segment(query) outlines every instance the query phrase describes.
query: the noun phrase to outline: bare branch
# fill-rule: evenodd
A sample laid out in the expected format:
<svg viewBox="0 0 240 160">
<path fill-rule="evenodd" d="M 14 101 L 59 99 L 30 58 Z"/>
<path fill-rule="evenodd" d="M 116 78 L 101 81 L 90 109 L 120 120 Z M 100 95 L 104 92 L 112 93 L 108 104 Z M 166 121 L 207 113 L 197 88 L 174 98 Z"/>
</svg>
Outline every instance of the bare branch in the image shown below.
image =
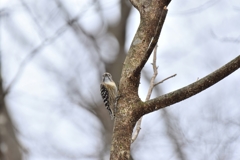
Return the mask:
<svg viewBox="0 0 240 160">
<path fill-rule="evenodd" d="M 139 134 L 141 129 L 141 125 L 142 119 L 144 117 L 141 117 L 138 121 L 136 125 L 136 129 L 132 137 L 132 139 L 131 143 L 133 143 L 135 141 Z"/>
<path fill-rule="evenodd" d="M 158 73 L 158 69 L 157 71 L 158 67 L 156 65 L 156 60 L 157 48 L 158 46 L 156 45 L 154 50 L 153 59 L 153 64 L 152 62 L 153 67 L 153 71 L 154 73 L 151 79 L 149 88 L 148 93 L 146 99 L 146 101 L 150 99 L 152 91 L 155 85 L 154 84 L 155 79 Z M 144 117 L 141 117 L 138 121 L 136 125 L 136 130 L 132 138 L 132 144 L 135 141 L 138 136 L 139 133 L 141 129 L 141 125 L 142 119 Z"/>
<path fill-rule="evenodd" d="M 51 37 L 47 38 L 39 45 L 30 52 L 24 59 L 21 63 L 13 79 L 5 90 L 4 94 L 6 95 L 19 79 L 21 76 L 26 66 L 32 59 L 33 58 L 35 57 L 38 52 L 46 46 L 50 44 L 56 40 L 62 33 L 64 33 L 68 26 L 69 25 L 64 25 L 60 27 Z"/>
<path fill-rule="evenodd" d="M 159 82 L 155 84 L 154 83 L 154 87 L 161 83 L 162 83 L 167 80 L 176 76 L 178 74 L 174 74 L 174 75 L 168 77 Z"/>
<path fill-rule="evenodd" d="M 154 33 L 153 34 L 151 38 L 146 51 L 140 62 L 140 63 L 136 68 L 134 71 L 134 75 L 137 76 L 141 71 L 147 61 L 153 50 L 155 46 L 156 45 L 160 35 L 161 30 L 167 14 L 167 10 L 168 11 L 166 7 L 164 7 L 161 12 L 160 18 L 156 24 L 157 26 Z"/>
<path fill-rule="evenodd" d="M 158 67 L 156 65 L 156 59 L 157 47 L 159 46 L 156 45 L 154 50 L 153 59 L 153 64 L 152 62 L 153 70 L 154 73 L 151 79 L 149 88 L 148 93 L 146 99 L 147 102 L 150 98 L 152 91 L 154 87 L 154 82 L 158 73 L 158 69 L 157 71 Z"/>
<path fill-rule="evenodd" d="M 139 3 L 141 7 L 138 8 L 139 11 L 141 15 L 141 20 L 140 25 L 136 34 L 133 40 L 129 51 L 126 59 L 125 60 L 124 64 L 128 64 L 129 65 L 124 65 L 122 73 L 122 77 L 127 78 L 128 78 L 128 84 L 132 83 L 139 84 L 140 80 L 140 73 L 152 52 L 159 38 L 160 33 L 168 11 L 166 7 L 165 6 L 169 4 L 169 0 L 164 1 L 154 0 L 152 1 L 134 1 L 134 3 Z M 138 85 L 136 85 L 132 91 L 136 93 L 137 93 L 138 89 Z M 120 81 L 119 89 L 123 88 L 121 81 L 125 81 L 126 80 L 122 79 Z"/>
<path fill-rule="evenodd" d="M 156 110 L 166 107 L 188 98 L 210 87 L 229 75 L 235 71 L 240 68 L 240 56 L 239 56 L 234 59 L 214 72 L 199 80 L 187 86 L 177 90 L 145 102 L 144 105 L 141 106 L 135 109 L 142 111 L 143 115 Z"/>
<path fill-rule="evenodd" d="M 152 93 L 153 88 L 159 84 L 162 83 L 167 80 L 171 78 L 176 76 L 176 74 L 173 75 L 164 79 L 161 81 L 155 84 L 154 83 L 155 80 L 158 74 L 158 66 L 156 66 L 156 59 L 157 49 L 158 45 L 156 45 L 154 49 L 153 60 L 153 64 L 152 62 L 153 68 L 153 72 L 154 72 L 150 82 L 150 84 L 148 92 L 146 99 L 147 102 L 150 98 Z M 136 130 L 132 138 L 132 144 L 135 141 L 138 136 L 139 133 L 141 129 L 141 125 L 142 119 L 144 117 L 141 117 L 138 121 L 136 125 Z"/>
<path fill-rule="evenodd" d="M 139 10 L 140 5 L 139 0 L 129 0 L 135 8 Z"/>
<path fill-rule="evenodd" d="M 140 112 L 134 112 L 135 108 L 144 104 L 140 99 L 138 95 L 138 89 L 140 81 L 140 75 L 141 71 L 148 59 L 157 42 L 164 22 L 167 14 L 166 6 L 170 3 L 170 0 L 150 0 L 152 1 L 144 0 L 132 0 L 133 4 L 139 10 L 141 19 L 140 24 L 133 40 L 129 51 L 124 63 L 121 76 L 119 87 L 119 93 L 121 97 L 118 102 L 115 121 L 114 122 L 114 131 L 112 143 L 110 159 L 113 160 L 117 159 L 120 160 L 128 160 L 130 157 L 130 148 L 132 136 L 132 132 L 135 125 L 138 119 L 142 116 Z"/>
</svg>

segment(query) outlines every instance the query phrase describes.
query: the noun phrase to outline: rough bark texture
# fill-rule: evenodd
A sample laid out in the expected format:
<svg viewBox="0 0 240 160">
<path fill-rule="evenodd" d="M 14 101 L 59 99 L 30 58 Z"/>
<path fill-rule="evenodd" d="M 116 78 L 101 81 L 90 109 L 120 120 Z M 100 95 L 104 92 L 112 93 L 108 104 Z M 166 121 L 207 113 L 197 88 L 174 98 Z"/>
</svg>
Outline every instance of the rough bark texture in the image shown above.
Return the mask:
<svg viewBox="0 0 240 160">
<path fill-rule="evenodd" d="M 138 95 L 138 90 L 140 79 L 140 75 L 141 71 L 148 59 L 157 42 L 167 13 L 166 5 L 167 7 L 171 0 L 130 0 L 134 7 L 136 7 L 140 13 L 141 21 L 138 29 L 133 40 L 127 56 L 124 62 L 119 87 L 120 98 L 118 102 L 114 124 L 113 138 L 112 142 L 110 160 L 128 160 L 130 157 L 130 148 L 133 128 L 140 117 L 146 114 L 157 110 L 173 104 L 190 97 L 213 85 L 229 75 L 240 67 L 240 56 L 239 56 L 221 68 L 205 77 L 190 85 L 178 90 L 145 102 L 141 101 Z"/>
<path fill-rule="evenodd" d="M 142 1 L 132 2 L 139 11 L 140 12 L 141 20 L 138 30 L 132 42 L 130 49 L 126 58 L 124 64 L 121 77 L 119 86 L 119 90 L 121 97 L 118 102 L 118 104 L 114 127 L 114 131 L 111 150 L 111 154 L 110 159 L 115 160 L 115 159 L 122 160 L 128 160 L 130 156 L 130 149 L 132 134 L 133 129 L 137 121 L 141 117 L 140 113 L 139 115 L 133 114 L 134 108 L 143 104 L 138 95 L 138 88 L 140 80 L 140 73 L 145 64 L 149 57 L 153 49 L 157 42 L 164 21 L 167 13 L 167 10 L 163 7 L 168 5 L 171 1 L 151 0 L 153 1 L 146 0 Z"/>
</svg>

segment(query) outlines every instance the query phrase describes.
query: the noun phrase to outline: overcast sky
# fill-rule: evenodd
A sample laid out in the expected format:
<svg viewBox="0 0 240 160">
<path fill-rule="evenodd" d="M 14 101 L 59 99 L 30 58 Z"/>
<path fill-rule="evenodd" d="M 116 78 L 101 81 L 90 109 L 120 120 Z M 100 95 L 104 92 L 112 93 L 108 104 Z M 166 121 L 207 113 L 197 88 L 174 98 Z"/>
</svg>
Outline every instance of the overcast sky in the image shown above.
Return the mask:
<svg viewBox="0 0 240 160">
<path fill-rule="evenodd" d="M 96 51 L 89 46 L 85 48 L 89 41 L 83 38 L 79 40 L 74 37 L 74 32 L 65 25 L 66 16 L 59 12 L 55 1 L 26 0 L 29 10 L 25 8 L 21 1 L 15 0 L 1 0 L 0 5 L 1 15 L 1 42 L 3 77 L 6 88 L 10 85 L 18 72 L 19 68 L 22 70 L 13 84 L 6 100 L 13 120 L 19 132 L 18 137 L 29 151 L 25 156 L 26 160 L 57 160 L 79 159 L 98 160 L 100 156 L 97 152 L 103 148 L 103 127 L 93 113 L 86 111 L 82 105 L 73 102 L 79 97 L 66 98 L 71 84 L 83 93 L 83 101 L 94 101 L 94 105 L 101 106 L 102 101 L 99 90 L 100 77 L 97 73 L 100 67 L 104 72 L 104 66 L 97 64 L 98 59 L 90 54 Z M 205 91 L 180 103 L 171 106 L 164 110 L 158 111 L 144 116 L 140 134 L 132 146 L 131 153 L 135 160 L 145 160 L 150 159 L 154 160 L 167 159 L 176 160 L 180 159 L 174 141 L 178 142 L 181 146 L 186 159 L 230 159 L 234 160 L 240 157 L 239 147 L 240 141 L 239 117 L 240 113 L 240 71 L 238 70 L 231 75 Z M 204 0 L 200 1 L 182 0 L 173 0 L 168 7 L 169 11 L 158 43 L 157 65 L 159 66 L 156 82 L 174 74 L 178 75 L 157 87 L 151 98 L 173 91 L 196 81 L 222 66 L 240 54 L 240 5 L 239 0 Z M 103 59 L 110 62 L 115 59 L 119 47 L 115 39 L 110 35 L 104 35 L 105 31 L 104 25 L 116 23 L 120 17 L 119 0 L 103 0 L 99 1 L 102 11 L 100 15 L 96 6 L 92 2 L 85 0 L 61 0 L 65 8 L 70 11 L 70 17 L 80 16 L 78 21 L 87 33 L 105 36 L 97 41 L 101 45 L 100 52 Z M 125 49 L 128 50 L 139 23 L 139 14 L 136 9 L 132 8 L 128 23 Z M 145 100 L 149 83 L 143 76 L 139 91 L 140 99 Z M 152 76 L 151 56 L 144 69 L 148 77 Z M 171 126 L 170 128 L 164 116 L 171 116 Z M 70 82 L 66 78 L 74 75 L 80 75 Z M 173 140 L 170 135 L 179 134 L 178 139 Z M 109 152 L 104 155 L 105 159 L 109 159 Z M 22 62 L 29 56 L 27 63 Z M 99 18 L 104 16 L 104 22 Z M 66 82 L 69 86 L 62 86 Z"/>
</svg>

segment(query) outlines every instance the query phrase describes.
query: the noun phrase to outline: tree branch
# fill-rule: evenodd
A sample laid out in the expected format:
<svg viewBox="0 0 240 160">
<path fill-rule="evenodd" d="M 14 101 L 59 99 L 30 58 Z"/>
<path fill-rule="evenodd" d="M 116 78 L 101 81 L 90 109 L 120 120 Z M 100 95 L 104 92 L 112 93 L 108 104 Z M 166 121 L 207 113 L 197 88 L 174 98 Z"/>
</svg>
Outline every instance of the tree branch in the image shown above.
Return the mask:
<svg viewBox="0 0 240 160">
<path fill-rule="evenodd" d="M 157 76 L 158 72 L 157 68 L 158 70 L 158 67 L 156 65 L 156 61 L 157 47 L 158 47 L 156 44 L 154 51 L 153 58 L 153 62 L 152 64 L 153 68 L 153 72 L 154 72 L 152 77 L 150 81 L 150 84 L 148 92 L 146 99 L 147 102 L 150 98 L 152 93 L 153 88 L 155 87 L 154 82 Z M 138 121 L 136 125 L 136 130 L 134 134 L 133 135 L 132 139 L 132 143 L 135 141 L 138 136 L 141 129 L 141 125 L 142 119 L 144 117 L 141 117 Z"/>
<path fill-rule="evenodd" d="M 176 76 L 178 74 L 174 74 L 174 75 L 168 77 L 155 84 L 154 83 L 154 87 L 160 84 L 161 83 L 162 83 L 167 80 Z"/>
<path fill-rule="evenodd" d="M 153 64 L 152 62 L 153 68 L 153 72 L 154 72 L 152 77 L 150 81 L 150 84 L 148 92 L 146 99 L 147 102 L 150 98 L 153 90 L 155 86 L 156 86 L 161 83 L 162 83 L 167 80 L 176 76 L 176 74 L 175 74 L 164 79 L 157 83 L 154 83 L 155 80 L 158 74 L 158 65 L 157 67 L 156 62 L 157 48 L 158 46 L 156 45 L 154 50 L 153 59 Z M 132 139 L 132 143 L 135 141 L 138 136 L 139 133 L 141 129 L 141 125 L 142 119 L 144 117 L 141 117 L 138 121 L 136 125 L 136 130 L 134 134 L 133 135 Z"/>
<path fill-rule="evenodd" d="M 140 83 L 140 73 L 152 52 L 159 38 L 160 33 L 167 14 L 167 10 L 166 6 L 170 3 L 170 0 L 151 0 L 153 1 L 145 0 L 138 1 L 136 0 L 132 0 L 133 5 L 138 9 L 140 13 L 141 21 L 138 29 L 133 40 L 127 56 L 125 60 L 123 69 L 122 74 L 122 78 L 120 81 L 119 89 L 122 90 L 124 84 L 134 84 L 132 92 L 137 96 L 139 81 Z M 127 82 L 122 83 L 124 81 L 128 81 Z"/>
<path fill-rule="evenodd" d="M 240 56 L 239 56 L 234 59 L 225 65 L 214 72 L 199 80 L 187 86 L 177 90 L 145 102 L 142 106 L 141 106 L 136 109 L 139 110 L 144 114 L 142 115 L 149 113 L 176 103 L 186 99 L 210 87 L 229 75 L 235 71 L 239 68 L 240 68 Z"/>
<path fill-rule="evenodd" d="M 166 7 L 164 7 L 161 12 L 160 18 L 156 25 L 156 27 L 155 32 L 154 32 L 152 37 L 148 37 L 151 38 L 149 44 L 148 42 L 148 47 L 146 49 L 145 53 L 142 58 L 139 64 L 134 71 L 134 75 L 136 76 L 139 75 L 142 69 L 146 63 L 150 56 L 155 46 L 156 45 L 160 35 L 161 30 L 167 14 L 167 10 L 168 11 Z"/>
<path fill-rule="evenodd" d="M 135 113 L 134 110 L 137 106 L 143 105 L 143 103 L 140 99 L 138 95 L 138 89 L 140 81 L 140 75 L 141 71 L 148 59 L 153 49 L 156 44 L 160 34 L 164 20 L 165 20 L 167 12 L 166 6 L 170 3 L 170 0 L 132 0 L 133 5 L 139 10 L 141 19 L 140 24 L 133 40 L 127 56 L 124 62 L 120 81 L 119 86 L 119 93 L 121 96 L 118 102 L 118 105 L 116 111 L 116 117 L 114 123 L 114 130 L 111 151 L 110 160 L 128 160 L 130 157 L 130 148 L 132 136 L 132 132 L 137 120 L 141 117 L 140 113 Z"/>
<path fill-rule="evenodd" d="M 113 160 L 128 160 L 130 157 L 130 148 L 132 136 L 132 132 L 137 121 L 144 115 L 173 104 L 190 97 L 200 92 L 216 83 L 236 70 L 240 67 L 240 56 L 218 70 L 206 77 L 186 87 L 151 100 L 144 102 L 141 101 L 138 95 L 138 89 L 140 81 L 140 74 L 152 51 L 157 42 L 165 19 L 167 14 L 167 10 L 166 6 L 170 3 L 170 0 L 130 0 L 135 7 L 139 10 L 141 19 L 139 27 L 133 40 L 127 56 L 124 62 L 119 87 L 119 92 L 120 96 L 116 110 L 116 116 L 114 122 L 114 128 L 110 159 Z"/>
</svg>

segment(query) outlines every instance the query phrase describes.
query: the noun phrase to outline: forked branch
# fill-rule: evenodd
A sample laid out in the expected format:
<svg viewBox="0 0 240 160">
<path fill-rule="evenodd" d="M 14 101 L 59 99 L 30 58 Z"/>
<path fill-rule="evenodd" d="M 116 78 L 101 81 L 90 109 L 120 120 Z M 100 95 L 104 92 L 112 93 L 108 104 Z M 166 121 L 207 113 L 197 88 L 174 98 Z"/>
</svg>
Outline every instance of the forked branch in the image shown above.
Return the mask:
<svg viewBox="0 0 240 160">
<path fill-rule="evenodd" d="M 155 80 L 158 74 L 158 66 L 156 65 L 157 49 L 158 46 L 156 45 L 154 49 L 153 60 L 152 67 L 153 65 L 153 75 L 150 81 L 150 84 L 148 92 L 146 99 L 147 102 L 150 98 L 153 90 L 155 86 L 156 86 L 161 83 L 162 83 L 167 80 L 171 78 L 176 76 L 176 74 L 173 75 L 164 79 L 161 81 L 155 84 L 154 83 Z M 144 117 L 141 117 L 138 121 L 136 125 L 136 129 L 133 135 L 132 140 L 132 144 L 135 141 L 138 136 L 141 129 L 141 125 L 142 119 Z"/>
<path fill-rule="evenodd" d="M 144 114 L 163 108 L 181 101 L 186 99 L 210 87 L 229 75 L 235 71 L 240 68 L 240 56 L 237 56 L 237 57 L 225 65 L 210 74 L 203 78 L 187 86 L 177 90 L 145 102 L 142 106 L 137 109 L 141 110 Z"/>
</svg>

